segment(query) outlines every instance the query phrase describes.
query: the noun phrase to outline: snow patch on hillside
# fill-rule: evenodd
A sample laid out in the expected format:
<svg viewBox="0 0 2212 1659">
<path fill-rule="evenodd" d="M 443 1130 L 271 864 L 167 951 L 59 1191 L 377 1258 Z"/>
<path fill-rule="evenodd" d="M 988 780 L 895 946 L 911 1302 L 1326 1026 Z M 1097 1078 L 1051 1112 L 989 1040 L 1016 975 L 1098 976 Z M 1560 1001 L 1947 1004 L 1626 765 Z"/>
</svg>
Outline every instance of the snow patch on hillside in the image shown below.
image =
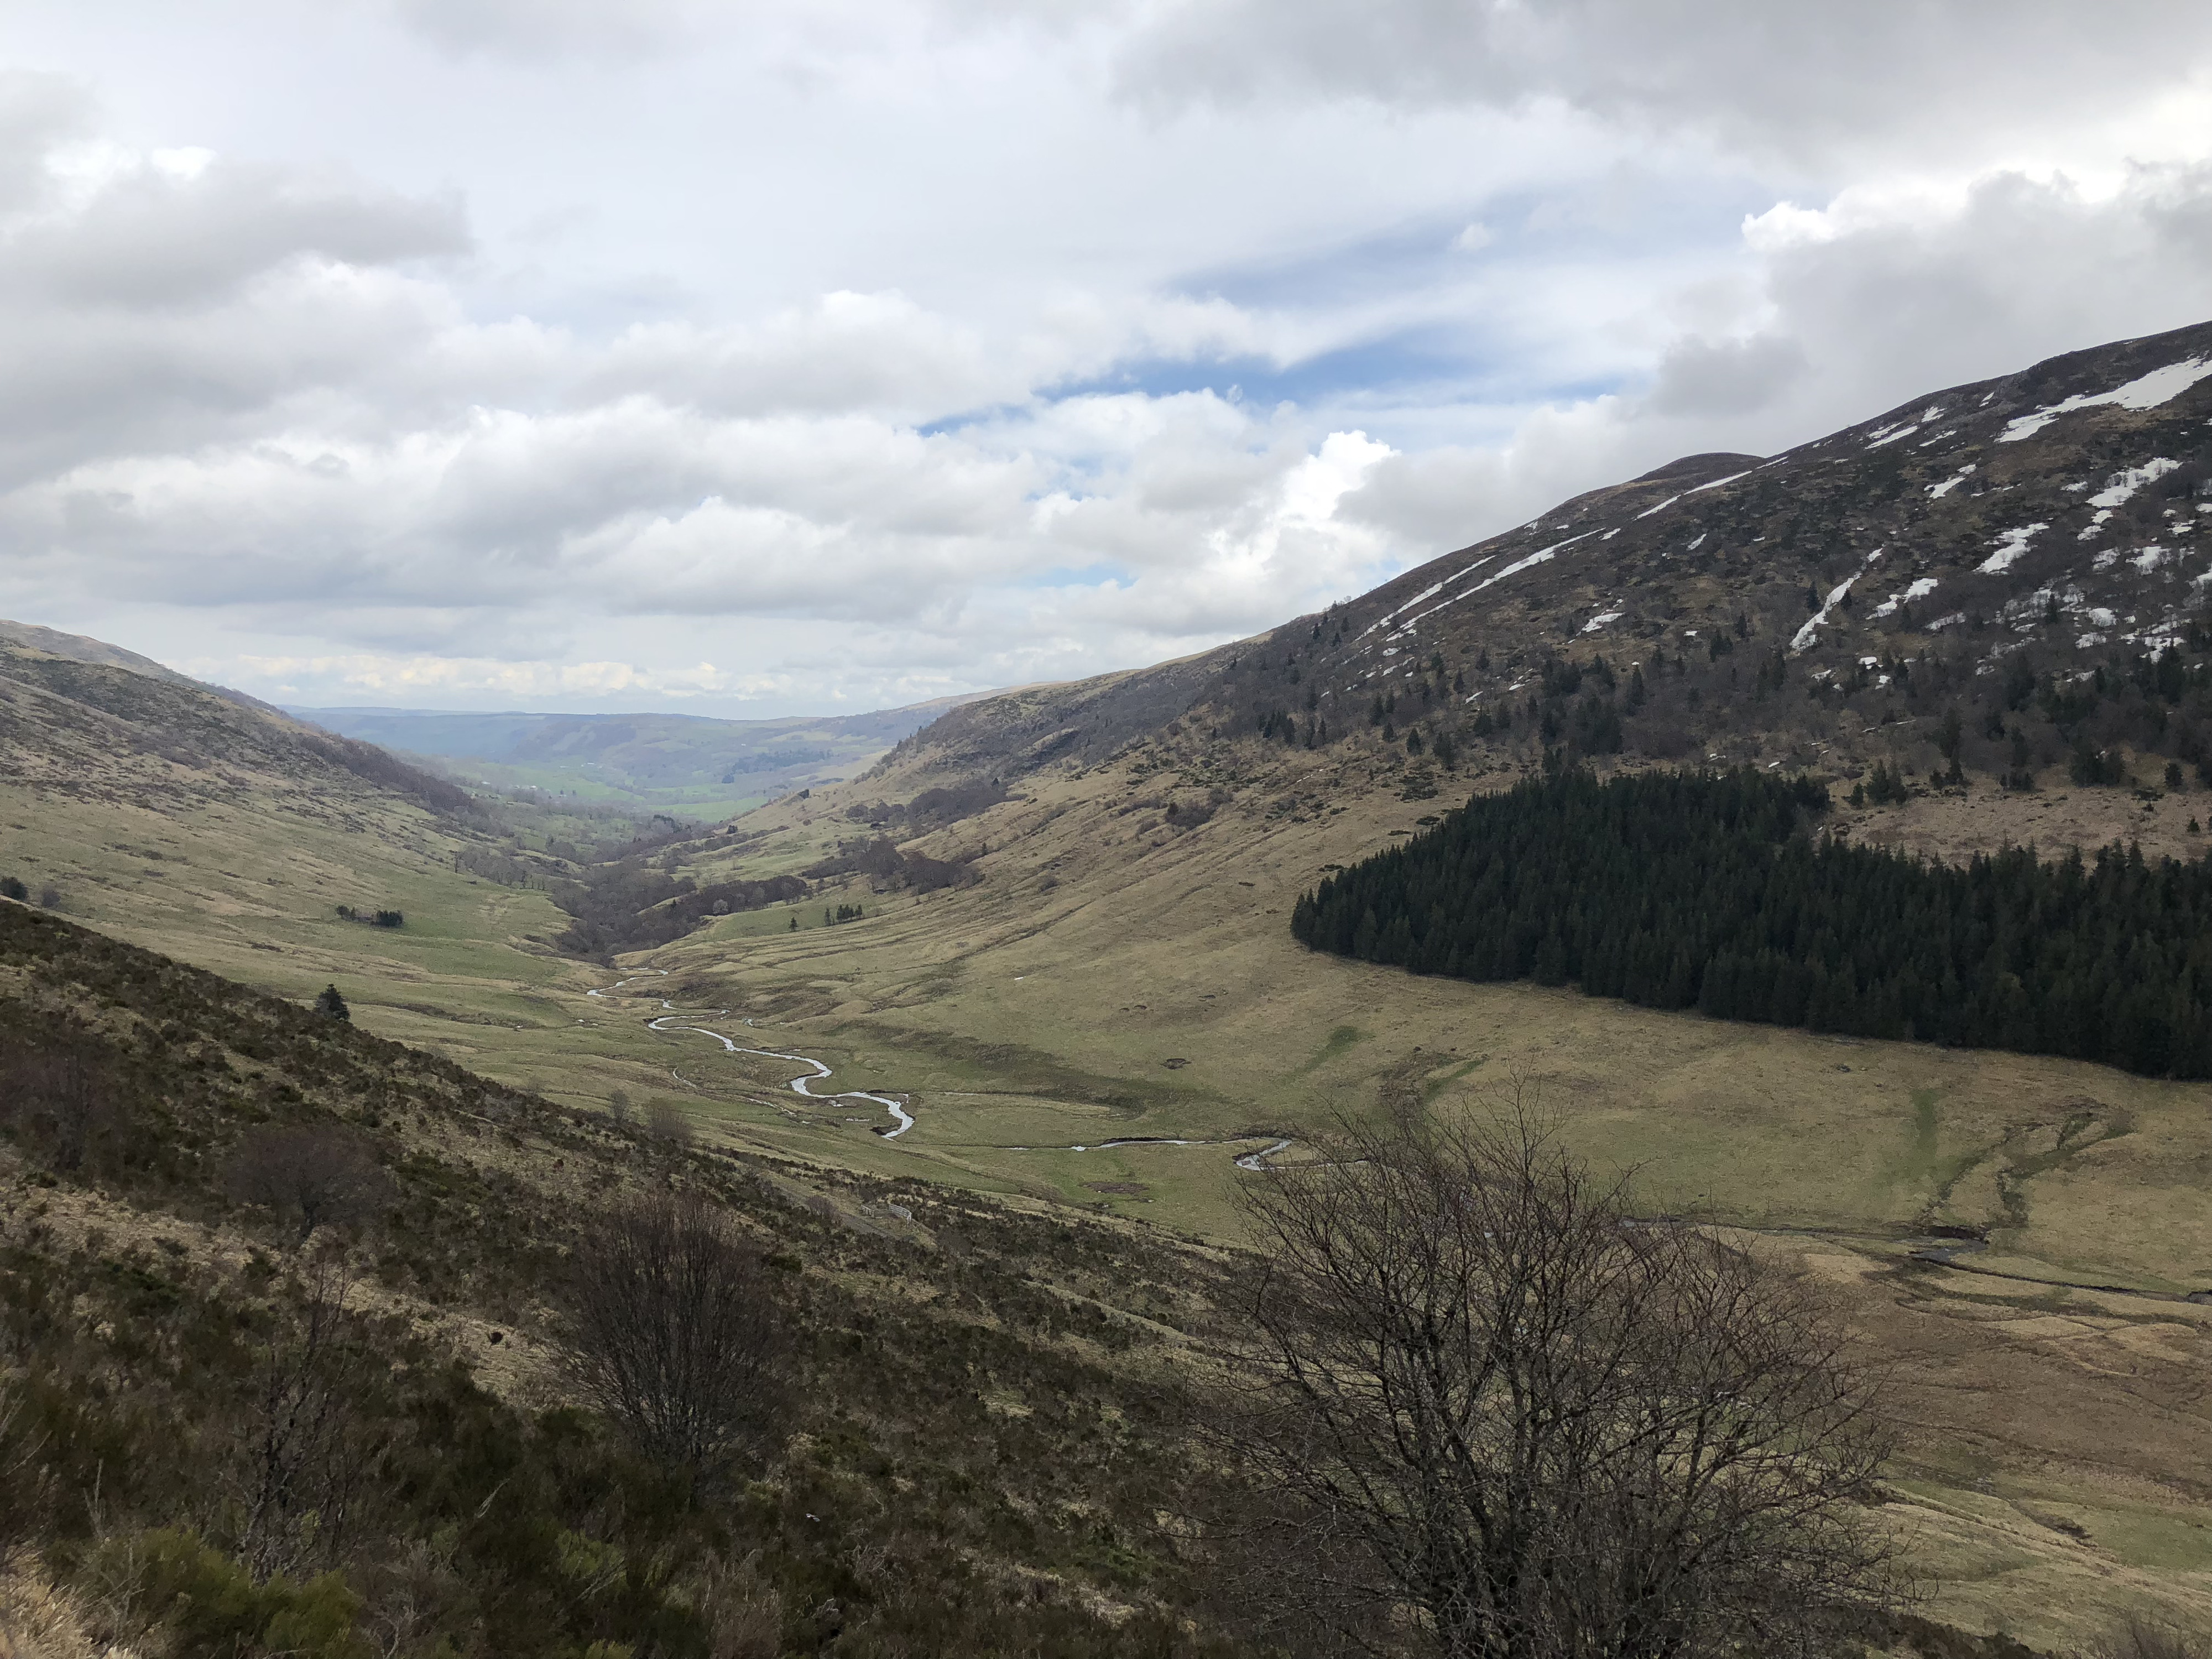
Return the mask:
<svg viewBox="0 0 2212 1659">
<path fill-rule="evenodd" d="M 1979 574 L 1999 574 L 2008 568 L 2023 555 L 2030 538 L 2049 526 L 2044 522 L 2038 522 L 2002 532 L 1998 540 L 1996 549 L 1977 568 Z"/>
<path fill-rule="evenodd" d="M 2212 373 L 2212 357 L 2193 357 L 2154 370 L 2109 392 L 2095 394 L 2077 394 L 2009 422 L 1996 441 L 2002 442 L 2019 441 L 2033 435 L 2062 415 L 2091 406 L 2116 405 L 2136 411 L 2157 407 L 2174 398 Z"/>
<path fill-rule="evenodd" d="M 1599 532 L 1593 529 L 1547 546 L 1501 568 L 1463 592 L 1449 598 L 1408 620 L 1406 628 L 1409 630 L 1427 617 L 1481 591 L 1496 583 L 1528 568 L 1548 561 L 1565 548 Z M 1467 574 L 1477 567 L 1471 566 L 1459 574 Z M 1449 581 L 1438 586 L 1449 586 Z"/>
<path fill-rule="evenodd" d="M 2081 541 L 2093 540 L 2117 510 L 2147 484 L 2179 468 L 2180 461 L 2159 456 L 2146 462 L 2141 467 L 2126 469 L 2112 475 L 2107 481 L 2106 488 L 2088 498 L 2088 504 L 2097 509 L 2090 526 L 2079 533 Z"/>
<path fill-rule="evenodd" d="M 1788 650 L 1793 654 L 1802 653 L 1814 643 L 1821 627 L 1826 624 L 1832 612 L 1845 598 L 1854 583 L 1880 560 L 1885 550 L 1878 546 L 1866 556 L 1859 571 L 1846 578 L 1831 591 L 1819 611 L 1793 636 Z"/>
<path fill-rule="evenodd" d="M 1915 580 L 1905 587 L 1889 598 L 1870 613 L 1871 618 L 1880 618 L 1893 615 L 1902 605 L 1914 602 L 1935 592 L 1939 584 L 1936 578 L 1923 577 Z"/>
</svg>

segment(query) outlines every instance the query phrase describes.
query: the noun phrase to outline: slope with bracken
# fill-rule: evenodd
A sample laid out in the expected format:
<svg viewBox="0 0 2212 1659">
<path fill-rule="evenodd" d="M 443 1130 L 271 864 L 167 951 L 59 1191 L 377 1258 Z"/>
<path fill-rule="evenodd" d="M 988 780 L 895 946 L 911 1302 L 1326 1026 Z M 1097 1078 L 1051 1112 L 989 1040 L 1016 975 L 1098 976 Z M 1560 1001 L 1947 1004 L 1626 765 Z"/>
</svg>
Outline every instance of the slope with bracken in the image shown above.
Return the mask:
<svg viewBox="0 0 2212 1659">
<path fill-rule="evenodd" d="M 742 1158 L 565 1109 L 289 1004 L 0 900 L 0 1650 L 72 1658 L 97 1652 L 319 1656 L 488 1654 L 726 1656 L 976 1651 L 1197 1657 L 1243 1652 L 1205 1612 L 1201 1556 L 1190 1544 L 1191 1359 L 1224 1275 L 1220 1253 L 1107 1223 L 1073 1228 L 1026 1209 Z M 600 1206 L 672 1188 L 709 1197 L 766 1257 L 798 1404 L 733 1487 L 695 1486 L 643 1456 L 581 1401 L 563 1366 L 562 1283 Z M 253 1148 L 301 1144 L 362 1175 L 338 1227 L 304 1207 L 322 1176 L 241 1183 Z"/>
</svg>

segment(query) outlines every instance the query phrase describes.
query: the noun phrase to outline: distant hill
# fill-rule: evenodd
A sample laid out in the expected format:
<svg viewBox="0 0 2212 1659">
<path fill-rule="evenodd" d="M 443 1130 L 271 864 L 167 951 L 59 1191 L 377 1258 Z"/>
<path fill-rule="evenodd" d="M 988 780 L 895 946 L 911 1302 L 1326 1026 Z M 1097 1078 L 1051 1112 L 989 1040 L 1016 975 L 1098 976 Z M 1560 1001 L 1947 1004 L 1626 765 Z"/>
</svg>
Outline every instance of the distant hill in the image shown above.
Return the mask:
<svg viewBox="0 0 2212 1659">
<path fill-rule="evenodd" d="M 898 708 L 852 715 L 734 720 L 657 713 L 603 714 L 468 712 L 364 708 L 294 708 L 289 713 L 329 731 L 415 756 L 465 781 L 534 787 L 608 804 L 663 810 L 726 812 L 864 769 L 894 743 L 971 697 L 945 697 Z"/>
<path fill-rule="evenodd" d="M 312 728 L 254 699 L 202 684 L 138 655 L 93 640 L 19 623 L 0 623 L 0 781 L 76 796 L 155 805 L 185 799 L 206 800 L 278 789 L 302 799 L 356 793 L 397 794 L 442 814 L 465 816 L 471 809 L 465 793 L 356 739 Z"/>
</svg>

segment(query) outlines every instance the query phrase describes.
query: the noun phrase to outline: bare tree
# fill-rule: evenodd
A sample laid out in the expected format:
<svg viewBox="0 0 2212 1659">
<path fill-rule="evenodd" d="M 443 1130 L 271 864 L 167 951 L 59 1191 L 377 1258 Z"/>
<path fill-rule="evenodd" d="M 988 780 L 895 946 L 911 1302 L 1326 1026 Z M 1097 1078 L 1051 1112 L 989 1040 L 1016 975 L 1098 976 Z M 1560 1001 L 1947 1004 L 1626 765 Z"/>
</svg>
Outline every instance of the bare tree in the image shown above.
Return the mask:
<svg viewBox="0 0 2212 1659">
<path fill-rule="evenodd" d="M 302 1263 L 286 1287 L 290 1295 L 270 1310 L 270 1328 L 255 1358 L 238 1460 L 242 1557 L 258 1577 L 292 1570 L 310 1559 L 334 1559 L 345 1538 L 373 1454 L 359 1421 L 358 1399 L 374 1371 L 382 1369 L 346 1304 L 356 1277 L 342 1254 L 325 1250 Z"/>
<path fill-rule="evenodd" d="M 757 1253 L 739 1237 L 725 1212 L 694 1194 L 658 1194 L 635 1200 L 602 1216 L 578 1248 L 572 1290 L 570 1368 L 580 1389 L 597 1407 L 620 1424 L 647 1455 L 711 1482 L 741 1456 L 761 1454 L 775 1442 L 786 1414 L 791 1339 L 769 1293 Z"/>
<path fill-rule="evenodd" d="M 261 1129 L 248 1136 L 230 1161 L 228 1186 L 234 1198 L 298 1218 L 300 1243 L 305 1243 L 319 1227 L 352 1225 L 370 1218 L 391 1200 L 393 1185 L 361 1137 L 332 1125 Z"/>
<path fill-rule="evenodd" d="M 1231 1452 L 1273 1500 L 1256 1530 L 1276 1557 L 1275 1607 L 1375 1650 L 1487 1659 L 1688 1659 L 1747 1647 L 1766 1656 L 1810 1651 L 1827 1620 L 1892 1601 L 1887 1550 L 1865 1520 L 1885 1446 L 1872 1417 L 1872 1389 L 1807 1290 L 1698 1227 L 1637 1224 L 1620 1186 L 1595 1180 L 1518 1103 L 1488 1127 L 1404 1121 L 1385 1130 L 1345 1124 L 1316 1166 L 1280 1171 L 1243 1188 L 1265 1264 L 1244 1298 L 1240 1401 L 1229 1414 Z"/>
<path fill-rule="evenodd" d="M 664 1098 L 653 1101 L 647 1114 L 647 1128 L 654 1138 L 676 1147 L 689 1146 L 694 1139 L 694 1132 L 690 1118 L 675 1103 Z"/>
<path fill-rule="evenodd" d="M 49 1137 L 54 1166 L 66 1173 L 79 1170 L 95 1139 L 116 1117 L 116 1090 L 111 1072 L 100 1055 L 75 1033 L 66 1033 L 51 1045 L 19 1051 L 0 1066 L 0 1119 L 40 1131 Z"/>
</svg>

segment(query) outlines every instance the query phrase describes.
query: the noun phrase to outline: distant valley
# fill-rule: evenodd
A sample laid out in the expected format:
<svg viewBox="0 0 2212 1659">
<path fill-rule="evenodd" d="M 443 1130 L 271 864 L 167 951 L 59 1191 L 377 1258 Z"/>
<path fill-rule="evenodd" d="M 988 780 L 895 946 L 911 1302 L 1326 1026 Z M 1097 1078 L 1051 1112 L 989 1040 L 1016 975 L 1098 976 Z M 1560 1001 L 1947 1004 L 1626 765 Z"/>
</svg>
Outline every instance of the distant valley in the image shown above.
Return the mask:
<svg viewBox="0 0 2212 1659">
<path fill-rule="evenodd" d="M 842 779 L 864 769 L 892 744 L 969 698 L 949 697 L 896 709 L 842 716 L 731 720 L 664 714 L 585 714 L 464 712 L 366 708 L 290 708 L 286 712 L 314 726 L 392 750 L 466 785 L 538 790 L 593 805 L 697 817 L 733 814 L 795 789 Z"/>
</svg>

